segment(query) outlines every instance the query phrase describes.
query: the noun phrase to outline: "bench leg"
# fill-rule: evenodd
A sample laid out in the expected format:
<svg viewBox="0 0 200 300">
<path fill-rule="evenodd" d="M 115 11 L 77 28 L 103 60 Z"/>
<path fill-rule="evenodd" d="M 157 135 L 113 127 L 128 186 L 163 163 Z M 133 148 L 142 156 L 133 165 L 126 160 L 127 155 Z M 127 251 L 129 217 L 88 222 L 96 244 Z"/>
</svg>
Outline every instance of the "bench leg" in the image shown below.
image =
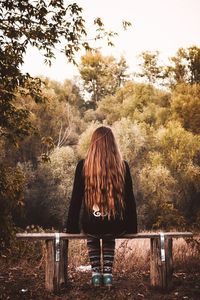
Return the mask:
<svg viewBox="0 0 200 300">
<path fill-rule="evenodd" d="M 172 248 L 172 238 L 165 238 L 164 243 L 164 250 L 165 252 L 161 252 L 161 248 L 163 250 L 161 246 L 161 240 L 158 238 L 151 238 L 150 267 L 150 281 L 152 286 L 161 288 L 161 289 L 165 290 L 169 288 L 170 288 L 172 279 L 173 269 Z"/>
<path fill-rule="evenodd" d="M 61 240 L 59 244 L 59 256 L 56 256 L 56 248 L 55 241 L 53 240 L 47 240 L 45 241 L 46 245 L 46 256 L 45 277 L 45 286 L 46 290 L 51 291 L 49 292 L 59 293 L 61 288 L 66 285 L 67 281 L 68 251 L 68 240 Z"/>
</svg>

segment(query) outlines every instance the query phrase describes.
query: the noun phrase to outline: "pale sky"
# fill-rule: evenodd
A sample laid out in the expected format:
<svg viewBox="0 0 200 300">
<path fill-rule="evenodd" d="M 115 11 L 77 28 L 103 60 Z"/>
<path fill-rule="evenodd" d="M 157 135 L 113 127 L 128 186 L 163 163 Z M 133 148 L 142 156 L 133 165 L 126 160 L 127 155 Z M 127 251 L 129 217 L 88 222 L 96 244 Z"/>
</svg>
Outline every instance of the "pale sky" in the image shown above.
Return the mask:
<svg viewBox="0 0 200 300">
<path fill-rule="evenodd" d="M 195 45 L 200 47 L 200 0 L 107 0 L 79 0 L 75 1 L 64 0 L 68 3 L 77 2 L 84 10 L 84 16 L 88 24 L 89 28 L 92 28 L 92 22 L 94 18 L 99 17 L 103 20 L 107 29 L 115 30 L 120 34 L 115 40 L 115 47 L 109 48 L 105 45 L 101 52 L 105 55 L 112 55 L 118 59 L 122 54 L 128 63 L 130 72 L 134 72 L 139 61 L 138 56 L 142 51 L 153 51 L 158 50 L 161 54 L 161 59 L 165 62 L 168 57 L 174 55 L 180 47 L 189 47 Z M 52 61 L 52 66 L 48 67 L 43 63 L 44 59 L 36 49 L 30 48 L 29 47 L 22 70 L 28 72 L 33 76 L 42 75 L 61 82 L 66 79 L 71 79 L 78 74 L 77 68 L 67 62 L 65 55 L 56 50 L 56 60 Z M 130 21 L 133 25 L 128 30 L 124 32 L 121 25 L 122 20 Z"/>
</svg>

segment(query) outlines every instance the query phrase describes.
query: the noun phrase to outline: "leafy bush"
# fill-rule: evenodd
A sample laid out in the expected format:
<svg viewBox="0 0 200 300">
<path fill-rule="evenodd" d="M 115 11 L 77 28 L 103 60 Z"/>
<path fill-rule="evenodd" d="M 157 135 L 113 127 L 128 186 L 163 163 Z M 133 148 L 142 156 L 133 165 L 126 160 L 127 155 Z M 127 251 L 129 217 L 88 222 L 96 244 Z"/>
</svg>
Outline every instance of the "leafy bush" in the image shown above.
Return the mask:
<svg viewBox="0 0 200 300">
<path fill-rule="evenodd" d="M 28 170 L 28 183 L 25 192 L 25 196 L 26 224 L 33 224 L 42 226 L 46 228 L 54 227 L 57 228 L 62 228 L 68 208 L 73 184 L 73 180 L 77 159 L 74 150 L 68 146 L 67 147 L 55 148 L 53 152 L 50 155 L 50 162 L 40 164 L 36 170 Z"/>
</svg>

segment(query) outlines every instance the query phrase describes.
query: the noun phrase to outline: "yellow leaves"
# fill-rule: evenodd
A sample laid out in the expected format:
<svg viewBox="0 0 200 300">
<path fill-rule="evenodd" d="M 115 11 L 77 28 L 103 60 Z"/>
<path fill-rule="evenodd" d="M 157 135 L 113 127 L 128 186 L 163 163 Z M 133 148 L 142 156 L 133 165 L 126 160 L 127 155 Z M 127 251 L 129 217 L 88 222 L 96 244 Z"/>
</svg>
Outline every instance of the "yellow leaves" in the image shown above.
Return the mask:
<svg viewBox="0 0 200 300">
<path fill-rule="evenodd" d="M 163 157 L 162 157 L 161 153 L 154 151 L 150 151 L 148 154 L 148 158 L 151 163 L 151 164 L 153 167 L 157 167 L 159 165 L 163 165 Z"/>
<path fill-rule="evenodd" d="M 47 146 L 48 147 L 53 147 L 54 145 L 52 137 L 48 136 L 46 137 L 42 137 L 41 141 L 43 145 Z"/>
<path fill-rule="evenodd" d="M 187 131 L 183 128 L 179 122 L 175 121 L 170 121 L 166 127 L 161 127 L 155 134 L 156 142 L 160 150 L 167 165 L 172 169 L 181 171 L 189 162 L 194 160 L 195 156 L 197 155 L 200 150 L 200 138 Z"/>
<path fill-rule="evenodd" d="M 7 168 L 2 165 L 0 167 L 0 184 L 1 190 L 0 188 L 0 193 L 4 202 L 4 208 L 2 208 L 2 212 L 0 212 L 0 217 L 4 212 L 4 210 L 8 210 L 13 207 L 19 206 L 23 206 L 24 204 L 23 188 L 24 188 L 26 181 L 25 175 L 21 167 L 19 165 L 15 168 L 10 168 L 12 167 Z"/>
<path fill-rule="evenodd" d="M 90 143 L 91 137 L 94 131 L 100 124 L 97 122 L 91 122 L 89 126 L 86 129 L 81 135 L 79 139 L 78 145 L 77 150 L 78 148 L 78 153 L 81 158 L 83 158 L 85 157 Z"/>
<path fill-rule="evenodd" d="M 114 123 L 113 129 L 116 137 L 120 146 L 120 149 L 123 155 L 123 157 L 129 161 L 134 161 L 146 146 L 147 142 L 147 135 L 146 131 L 140 124 L 134 123 L 128 118 L 122 118 L 121 120 Z"/>
<path fill-rule="evenodd" d="M 200 192 L 200 167 L 196 165 L 191 161 L 189 161 L 187 165 L 186 165 L 184 170 L 182 174 L 183 178 L 189 183 L 193 184 L 198 192 Z"/>
<path fill-rule="evenodd" d="M 42 147 L 42 154 L 41 159 L 42 157 L 43 162 L 49 162 L 50 160 L 49 156 L 50 150 L 52 150 L 54 146 L 54 144 L 53 140 L 51 136 L 45 136 L 47 137 L 42 137 L 41 141 Z"/>
<path fill-rule="evenodd" d="M 172 113 L 172 117 L 180 121 L 183 126 L 188 130 L 192 131 L 193 133 L 198 134 L 200 133 L 200 89 L 199 85 L 195 84 L 191 85 L 181 84 L 183 85 L 178 85 L 172 94 L 171 105 Z"/>
<path fill-rule="evenodd" d="M 97 103 L 107 95 L 114 95 L 117 90 L 124 82 L 128 76 L 126 73 L 127 67 L 125 59 L 123 58 L 120 59 L 119 62 L 112 56 L 104 56 L 98 51 L 89 51 L 81 57 L 81 63 L 79 69 L 85 90 L 91 95 L 91 100 L 93 103 Z"/>
<path fill-rule="evenodd" d="M 149 201 L 154 201 L 157 203 L 167 202 L 171 202 L 176 189 L 176 182 L 175 180 L 170 173 L 170 172 L 167 168 L 162 165 L 153 166 L 149 164 L 145 164 L 147 165 L 140 171 L 139 176 L 139 187 L 140 191 L 142 191 L 144 198 L 145 198 Z"/>
</svg>

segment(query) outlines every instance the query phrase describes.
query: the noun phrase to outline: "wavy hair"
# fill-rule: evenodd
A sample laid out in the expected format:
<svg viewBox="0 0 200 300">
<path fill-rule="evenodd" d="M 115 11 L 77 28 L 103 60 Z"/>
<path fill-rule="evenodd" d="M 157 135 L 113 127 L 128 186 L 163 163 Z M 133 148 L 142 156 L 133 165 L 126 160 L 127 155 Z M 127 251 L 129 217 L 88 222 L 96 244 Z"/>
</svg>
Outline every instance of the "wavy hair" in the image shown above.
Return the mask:
<svg viewBox="0 0 200 300">
<path fill-rule="evenodd" d="M 95 205 L 99 208 L 99 212 L 102 217 L 107 215 L 110 220 L 111 217 L 115 218 L 118 213 L 121 219 L 123 218 L 124 201 L 123 202 L 124 190 L 125 164 L 122 158 L 112 131 L 109 127 L 101 126 L 96 129 L 93 134 L 91 140 L 84 163 L 83 171 L 85 179 L 85 203 L 88 211 L 92 211 Z"/>
</svg>

